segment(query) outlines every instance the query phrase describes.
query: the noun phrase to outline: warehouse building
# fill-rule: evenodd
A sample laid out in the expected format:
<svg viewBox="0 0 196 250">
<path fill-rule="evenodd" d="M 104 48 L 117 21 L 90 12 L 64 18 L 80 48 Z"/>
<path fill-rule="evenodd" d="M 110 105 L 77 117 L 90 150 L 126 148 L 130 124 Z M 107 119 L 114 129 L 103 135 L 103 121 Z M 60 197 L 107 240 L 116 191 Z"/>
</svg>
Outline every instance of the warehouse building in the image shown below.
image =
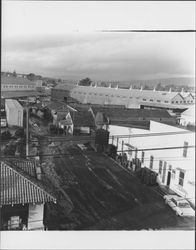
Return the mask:
<svg viewBox="0 0 196 250">
<path fill-rule="evenodd" d="M 8 126 L 16 126 L 23 127 L 23 108 L 19 103 L 18 101 L 11 99 L 6 99 L 5 102 L 5 107 L 6 115 Z"/>
<path fill-rule="evenodd" d="M 159 184 L 169 188 L 179 195 L 190 200 L 194 205 L 195 203 L 195 133 L 178 127 L 179 126 L 172 126 L 154 121 L 150 121 L 150 126 L 149 130 L 133 129 L 125 127 L 114 126 L 110 125 L 109 130 L 111 138 L 109 142 L 118 147 L 118 151 L 125 152 L 129 160 L 136 163 L 136 167 L 142 168 L 146 167 L 155 172 L 158 176 L 157 181 Z M 120 133 L 121 137 L 118 136 Z"/>
<path fill-rule="evenodd" d="M 152 90 L 134 89 L 131 87 L 128 89 L 116 87 L 108 86 L 110 87 L 90 86 L 69 86 L 61 84 L 52 89 L 51 95 L 53 99 L 58 99 L 65 100 L 69 96 L 77 100 L 82 103 L 96 104 L 105 105 L 124 105 L 128 108 L 148 108 L 152 109 L 156 108 L 163 109 L 169 109 L 173 110 L 177 109 L 184 110 L 190 106 L 194 104 L 194 97 L 189 93 L 184 92 L 182 93 L 170 91 L 156 91 L 156 89 Z"/>
</svg>

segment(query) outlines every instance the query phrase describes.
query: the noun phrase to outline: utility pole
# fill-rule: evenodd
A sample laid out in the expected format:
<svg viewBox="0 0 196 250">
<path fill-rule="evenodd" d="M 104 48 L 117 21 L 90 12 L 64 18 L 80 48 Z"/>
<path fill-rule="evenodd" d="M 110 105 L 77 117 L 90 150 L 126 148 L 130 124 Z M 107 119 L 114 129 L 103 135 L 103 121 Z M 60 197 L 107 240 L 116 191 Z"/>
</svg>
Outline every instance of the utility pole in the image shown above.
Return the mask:
<svg viewBox="0 0 196 250">
<path fill-rule="evenodd" d="M 28 160 L 29 152 L 29 111 L 28 104 L 27 102 L 26 111 L 26 157 Z"/>
</svg>

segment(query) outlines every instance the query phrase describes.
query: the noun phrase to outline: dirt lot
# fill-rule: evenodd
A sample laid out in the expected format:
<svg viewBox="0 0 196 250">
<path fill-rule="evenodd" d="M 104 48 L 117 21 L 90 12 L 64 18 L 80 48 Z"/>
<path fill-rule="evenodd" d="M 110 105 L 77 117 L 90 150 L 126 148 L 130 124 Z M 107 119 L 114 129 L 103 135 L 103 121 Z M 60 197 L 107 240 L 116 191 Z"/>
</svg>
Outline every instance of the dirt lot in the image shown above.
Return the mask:
<svg viewBox="0 0 196 250">
<path fill-rule="evenodd" d="M 43 169 L 46 179 L 57 196 L 57 205 L 49 205 L 47 208 L 47 214 L 46 221 L 49 230 L 130 230 L 153 229 L 194 229 L 194 219 L 188 218 L 180 218 L 164 203 L 163 198 L 153 191 L 153 189 L 142 184 L 136 177 L 132 176 L 121 168 L 109 158 L 90 149 L 82 150 L 71 142 L 61 143 L 56 142 L 48 146 L 48 144 L 42 145 L 42 154 L 57 154 L 56 157 L 50 156 L 46 156 L 42 157 Z"/>
</svg>

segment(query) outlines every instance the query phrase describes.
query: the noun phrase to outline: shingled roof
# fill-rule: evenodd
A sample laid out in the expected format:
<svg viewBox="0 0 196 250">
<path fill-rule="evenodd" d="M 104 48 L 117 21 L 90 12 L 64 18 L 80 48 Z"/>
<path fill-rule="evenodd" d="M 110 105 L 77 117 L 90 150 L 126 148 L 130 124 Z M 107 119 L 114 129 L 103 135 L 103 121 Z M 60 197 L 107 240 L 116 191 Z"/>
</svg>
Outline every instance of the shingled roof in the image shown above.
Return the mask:
<svg viewBox="0 0 196 250">
<path fill-rule="evenodd" d="M 18 204 L 35 203 L 56 202 L 56 199 L 42 187 L 27 174 L 21 169 L 21 171 L 19 171 L 8 163 L 3 161 L 1 161 L 0 176 L 0 205 L 9 205 Z"/>
</svg>

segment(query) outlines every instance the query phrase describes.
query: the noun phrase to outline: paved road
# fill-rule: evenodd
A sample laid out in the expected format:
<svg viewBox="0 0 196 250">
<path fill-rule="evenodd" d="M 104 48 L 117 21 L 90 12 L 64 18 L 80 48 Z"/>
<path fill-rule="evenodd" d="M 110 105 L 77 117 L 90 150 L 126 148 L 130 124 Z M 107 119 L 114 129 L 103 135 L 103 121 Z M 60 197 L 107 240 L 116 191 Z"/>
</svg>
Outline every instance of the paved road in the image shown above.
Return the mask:
<svg viewBox="0 0 196 250">
<path fill-rule="evenodd" d="M 186 230 L 190 230 L 194 229 L 194 218 L 183 218 L 177 217 L 173 211 L 165 204 L 163 198 L 155 192 L 149 187 L 142 184 L 136 177 L 132 176 L 121 168 L 109 158 L 103 155 L 87 150 L 82 150 L 73 145 L 56 146 L 56 152 L 62 153 L 62 155 L 53 159 L 54 165 L 53 171 L 56 172 L 61 183 L 61 186 L 69 197 L 72 202 L 74 207 L 70 214 L 66 214 L 63 209 L 64 205 L 60 201 L 56 208 L 49 209 L 48 228 L 55 230 L 64 229 L 87 230 L 140 230 L 145 229 L 164 230 L 169 229 L 173 230 L 177 229 Z"/>
</svg>

